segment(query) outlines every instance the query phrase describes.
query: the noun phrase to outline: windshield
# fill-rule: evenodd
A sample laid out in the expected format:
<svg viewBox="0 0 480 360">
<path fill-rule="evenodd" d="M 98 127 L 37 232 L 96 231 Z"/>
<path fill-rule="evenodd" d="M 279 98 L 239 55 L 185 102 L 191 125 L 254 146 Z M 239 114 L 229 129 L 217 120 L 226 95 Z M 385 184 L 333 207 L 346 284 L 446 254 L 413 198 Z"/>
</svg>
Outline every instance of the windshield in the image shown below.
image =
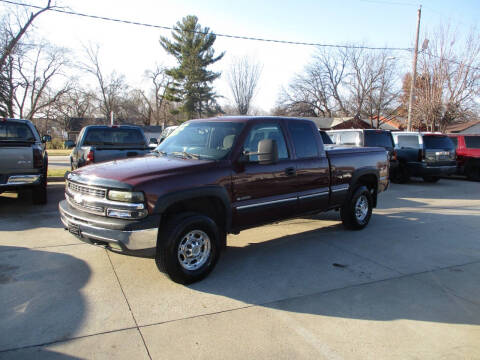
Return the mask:
<svg viewBox="0 0 480 360">
<path fill-rule="evenodd" d="M 15 122 L 0 122 L 0 141 L 21 141 L 34 142 L 35 138 L 29 126 L 23 123 Z"/>
<path fill-rule="evenodd" d="M 227 157 L 231 150 L 236 139 L 240 133 L 243 127 L 243 123 L 225 122 L 226 121 L 218 122 L 213 121 L 207 122 L 198 122 L 196 121 L 182 124 L 158 146 L 155 151 L 165 155 L 194 158 L 219 160 Z"/>
<path fill-rule="evenodd" d="M 84 145 L 89 146 L 116 145 L 114 146 L 145 146 L 145 140 L 140 130 L 136 129 L 116 128 L 91 128 L 87 130 L 86 139 L 85 137 Z"/>
</svg>

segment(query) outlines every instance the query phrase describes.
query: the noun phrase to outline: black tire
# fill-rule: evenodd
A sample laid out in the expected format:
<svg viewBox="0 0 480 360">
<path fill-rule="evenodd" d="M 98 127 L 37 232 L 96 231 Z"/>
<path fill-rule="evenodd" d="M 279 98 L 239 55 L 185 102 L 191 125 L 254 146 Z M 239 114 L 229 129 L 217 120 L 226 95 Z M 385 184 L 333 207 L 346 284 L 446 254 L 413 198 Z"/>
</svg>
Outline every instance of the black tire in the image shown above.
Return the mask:
<svg viewBox="0 0 480 360">
<path fill-rule="evenodd" d="M 403 184 L 408 182 L 410 177 L 409 174 L 408 170 L 405 164 L 400 164 L 392 172 L 391 177 L 391 181 L 394 183 L 398 183 Z"/>
<path fill-rule="evenodd" d="M 367 226 L 371 217 L 372 211 L 372 207 L 373 203 L 371 194 L 369 190 L 366 186 L 360 185 L 352 192 L 352 196 L 348 199 L 341 209 L 340 213 L 343 224 L 347 229 L 354 230 L 360 230 Z M 364 208 L 364 211 L 360 211 L 362 206 L 368 206 L 368 208 Z"/>
<path fill-rule="evenodd" d="M 469 180 L 476 181 L 480 181 L 480 166 L 477 166 L 468 164 L 465 169 L 465 174 Z"/>
<path fill-rule="evenodd" d="M 424 176 L 423 179 L 426 182 L 430 183 L 434 183 L 438 182 L 440 178 L 435 176 Z"/>
<path fill-rule="evenodd" d="M 42 184 L 32 189 L 32 200 L 33 204 L 38 205 L 43 205 L 47 203 L 47 183 L 46 178 L 42 183 Z"/>
<path fill-rule="evenodd" d="M 182 284 L 190 284 L 198 281 L 206 277 L 214 268 L 218 260 L 220 252 L 220 232 L 216 223 L 210 218 L 204 215 L 193 213 L 188 213 L 175 216 L 168 220 L 166 224 L 160 227 L 157 243 L 156 256 L 156 263 L 159 270 L 167 274 L 174 282 Z M 207 237 L 210 245 L 207 257 L 198 260 L 203 263 L 200 267 L 195 268 L 199 263 L 186 264 L 188 258 L 181 254 L 181 248 L 192 253 L 197 250 L 200 252 L 207 250 L 206 239 Z M 203 239 L 205 242 L 203 246 L 188 249 L 188 239 L 193 238 L 198 239 Z M 186 269 L 190 265 L 194 269 Z M 183 257 L 184 265 L 180 264 Z"/>
</svg>

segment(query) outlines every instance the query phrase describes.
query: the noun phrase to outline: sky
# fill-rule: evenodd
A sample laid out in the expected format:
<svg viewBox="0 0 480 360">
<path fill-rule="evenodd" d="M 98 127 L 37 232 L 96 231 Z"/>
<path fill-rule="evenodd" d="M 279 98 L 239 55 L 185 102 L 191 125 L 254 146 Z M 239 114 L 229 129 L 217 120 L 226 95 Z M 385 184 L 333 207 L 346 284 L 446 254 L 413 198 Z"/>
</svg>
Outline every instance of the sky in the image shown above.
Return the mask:
<svg viewBox="0 0 480 360">
<path fill-rule="evenodd" d="M 450 24 L 461 36 L 480 23 L 480 0 L 425 0 L 421 3 L 409 0 L 328 0 L 264 1 L 177 0 L 173 1 L 143 0 L 128 1 L 122 0 L 56 0 L 56 4 L 72 11 L 171 27 L 185 15 L 196 15 L 201 25 L 216 33 L 292 41 L 331 44 L 363 44 L 376 47 L 391 47 L 412 48 L 414 43 L 418 5 L 422 4 L 421 44 L 426 35 L 441 24 Z M 100 47 L 100 60 L 104 71 L 108 73 L 114 70 L 125 75 L 129 84 L 135 87 L 146 86 L 145 70 L 154 68 L 156 64 L 175 66 L 175 60 L 160 47 L 159 36 L 170 36 L 170 31 L 85 18 L 69 15 L 50 12 L 41 15 L 35 22 L 35 36 L 42 37 L 59 46 L 71 48 L 76 60 L 82 60 L 83 46 L 97 43 Z M 217 53 L 225 52 L 224 58 L 212 66 L 212 70 L 225 73 L 235 57 L 247 56 L 264 65 L 254 106 L 264 111 L 269 111 L 275 106 L 280 90 L 309 63 L 316 49 L 312 46 L 292 45 L 224 38 L 219 36 L 213 47 Z M 218 94 L 226 96 L 219 103 L 224 104 L 229 102 L 230 93 L 224 75 L 214 83 Z M 392 52 L 392 56 L 400 60 L 407 70 L 411 63 L 411 52 Z M 20 2 L 41 5 L 45 4 L 47 0 L 15 0 Z M 80 81 L 92 85 L 92 79 L 85 75 Z M 11 6 L 0 2 L 1 13 Z"/>
</svg>

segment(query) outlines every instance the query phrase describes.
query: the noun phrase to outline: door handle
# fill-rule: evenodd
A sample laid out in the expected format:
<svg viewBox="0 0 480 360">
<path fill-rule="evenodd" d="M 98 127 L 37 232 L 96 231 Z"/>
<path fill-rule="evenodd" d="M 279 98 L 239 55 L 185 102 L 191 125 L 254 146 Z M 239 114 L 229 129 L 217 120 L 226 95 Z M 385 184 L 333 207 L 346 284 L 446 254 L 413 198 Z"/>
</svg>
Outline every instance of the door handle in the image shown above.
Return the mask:
<svg viewBox="0 0 480 360">
<path fill-rule="evenodd" d="M 288 176 L 292 176 L 296 175 L 296 171 L 294 167 L 290 167 L 285 169 L 285 174 Z"/>
</svg>

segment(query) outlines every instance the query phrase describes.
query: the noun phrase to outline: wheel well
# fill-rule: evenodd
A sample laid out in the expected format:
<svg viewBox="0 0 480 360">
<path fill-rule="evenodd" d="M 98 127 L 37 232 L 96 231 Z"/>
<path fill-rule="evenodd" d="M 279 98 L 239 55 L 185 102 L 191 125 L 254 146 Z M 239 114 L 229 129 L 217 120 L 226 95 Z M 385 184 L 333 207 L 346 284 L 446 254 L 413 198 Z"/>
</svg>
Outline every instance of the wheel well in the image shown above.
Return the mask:
<svg viewBox="0 0 480 360">
<path fill-rule="evenodd" d="M 169 205 L 162 214 L 162 223 L 166 222 L 173 216 L 186 212 L 190 212 L 199 213 L 207 216 L 214 220 L 221 232 L 226 233 L 227 218 L 225 206 L 219 198 L 208 196 L 210 197 L 199 197 L 183 200 Z"/>
<path fill-rule="evenodd" d="M 377 207 L 377 193 L 378 181 L 377 177 L 373 174 L 367 174 L 359 177 L 356 182 L 356 185 L 362 185 L 366 186 L 369 190 L 371 194 L 373 202 L 373 207 Z"/>
</svg>

